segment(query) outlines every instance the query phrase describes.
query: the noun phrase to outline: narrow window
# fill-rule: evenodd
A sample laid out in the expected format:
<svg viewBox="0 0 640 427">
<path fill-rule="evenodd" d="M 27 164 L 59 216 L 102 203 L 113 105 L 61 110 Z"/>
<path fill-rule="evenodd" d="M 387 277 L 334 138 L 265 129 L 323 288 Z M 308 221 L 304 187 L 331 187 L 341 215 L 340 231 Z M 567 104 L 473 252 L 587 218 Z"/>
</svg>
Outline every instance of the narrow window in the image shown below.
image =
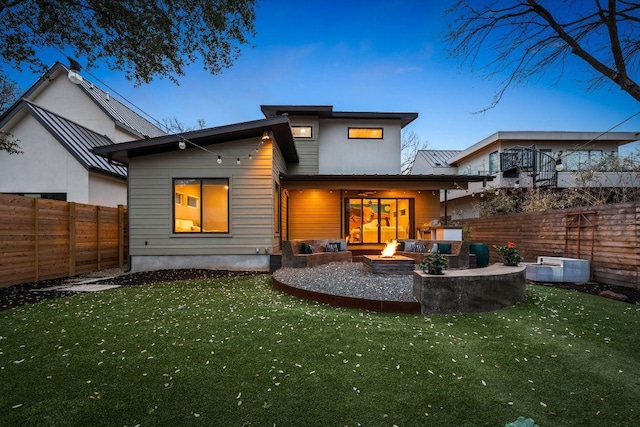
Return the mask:
<svg viewBox="0 0 640 427">
<path fill-rule="evenodd" d="M 229 184 L 228 179 L 174 179 L 174 233 L 229 233 Z"/>
<path fill-rule="evenodd" d="M 280 185 L 275 181 L 273 199 L 274 223 L 274 232 L 276 235 L 280 233 L 281 213 L 281 204 L 280 189 Z"/>
<path fill-rule="evenodd" d="M 489 154 L 489 174 L 494 174 L 499 172 L 499 158 L 498 151 L 495 151 Z"/>
<path fill-rule="evenodd" d="M 348 139 L 383 139 L 383 128 L 356 128 L 348 127 Z"/>
<path fill-rule="evenodd" d="M 312 127 L 310 126 L 292 126 L 291 128 L 293 136 L 296 138 L 311 138 L 313 137 L 312 132 Z"/>
</svg>

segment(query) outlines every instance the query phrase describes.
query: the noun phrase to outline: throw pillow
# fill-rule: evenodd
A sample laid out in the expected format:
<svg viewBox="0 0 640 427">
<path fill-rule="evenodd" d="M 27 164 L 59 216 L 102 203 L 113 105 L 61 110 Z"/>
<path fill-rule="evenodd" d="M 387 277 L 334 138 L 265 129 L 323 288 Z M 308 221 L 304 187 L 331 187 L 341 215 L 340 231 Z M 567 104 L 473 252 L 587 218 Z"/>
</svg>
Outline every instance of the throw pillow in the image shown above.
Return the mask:
<svg viewBox="0 0 640 427">
<path fill-rule="evenodd" d="M 418 253 L 425 253 L 426 251 L 426 245 L 424 244 L 415 244 L 414 249 L 415 252 Z"/>
<path fill-rule="evenodd" d="M 451 243 L 439 243 L 438 246 L 438 252 L 442 254 L 451 254 Z"/>
<path fill-rule="evenodd" d="M 301 255 L 302 254 L 308 254 L 312 253 L 312 249 L 306 242 L 302 242 L 300 250 Z"/>
<path fill-rule="evenodd" d="M 340 241 L 339 244 L 339 251 L 346 251 L 347 249 L 347 242 L 345 241 Z"/>
<path fill-rule="evenodd" d="M 337 252 L 339 249 L 339 243 L 327 243 L 325 246 L 325 252 Z"/>
<path fill-rule="evenodd" d="M 406 241 L 408 242 L 404 242 L 404 251 L 410 252 L 414 251 L 415 242 Z"/>
<path fill-rule="evenodd" d="M 405 251 L 405 242 L 403 241 L 399 241 L 398 244 L 397 249 L 395 250 L 400 251 Z"/>
</svg>

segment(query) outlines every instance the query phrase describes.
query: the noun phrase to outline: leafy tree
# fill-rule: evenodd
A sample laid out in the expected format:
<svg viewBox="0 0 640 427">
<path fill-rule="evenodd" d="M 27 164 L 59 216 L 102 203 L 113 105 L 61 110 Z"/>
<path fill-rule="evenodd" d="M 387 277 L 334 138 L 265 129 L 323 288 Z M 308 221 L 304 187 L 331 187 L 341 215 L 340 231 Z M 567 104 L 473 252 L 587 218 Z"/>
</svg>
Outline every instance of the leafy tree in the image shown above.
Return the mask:
<svg viewBox="0 0 640 427">
<path fill-rule="evenodd" d="M 428 145 L 428 141 L 420 141 L 419 137 L 415 132 L 402 130 L 401 139 L 401 174 L 405 175 L 410 174 L 412 168 L 418 151 L 427 149 Z"/>
<path fill-rule="evenodd" d="M 149 83 L 155 76 L 166 77 L 177 83 L 176 76 L 184 75 L 185 67 L 200 60 L 206 69 L 215 75 L 231 65 L 239 57 L 241 45 L 248 44 L 248 37 L 254 35 L 254 0 L 165 0 L 149 1 L 129 0 L 107 1 L 83 0 L 10 0 L 0 2 L 0 55 L 4 63 L 20 70 L 25 63 L 38 72 L 46 67 L 38 56 L 38 51 L 49 46 L 61 50 L 71 49 L 76 58 L 83 58 L 89 68 L 99 61 L 113 70 L 125 70 L 127 78 L 139 83 Z"/>
<path fill-rule="evenodd" d="M 8 79 L 4 75 L 0 74 L 0 115 L 13 104 L 19 97 L 17 85 L 12 81 Z M 10 154 L 18 154 L 22 153 L 17 143 L 18 141 L 13 139 L 11 134 L 6 132 L 0 131 L 0 151 L 6 151 Z"/>
<path fill-rule="evenodd" d="M 481 70 L 489 76 L 507 75 L 499 86 L 491 105 L 482 111 L 495 107 L 511 84 L 524 83 L 548 73 L 556 72 L 561 76 L 571 65 L 570 58 L 579 58 L 586 67 L 590 76 L 589 90 L 607 82 L 614 84 L 640 102 L 640 87 L 637 82 L 640 47 L 640 3 L 623 0 L 560 1 L 556 0 L 458 0 L 454 7 L 448 11 L 451 22 L 446 36 L 452 56 Z"/>
</svg>

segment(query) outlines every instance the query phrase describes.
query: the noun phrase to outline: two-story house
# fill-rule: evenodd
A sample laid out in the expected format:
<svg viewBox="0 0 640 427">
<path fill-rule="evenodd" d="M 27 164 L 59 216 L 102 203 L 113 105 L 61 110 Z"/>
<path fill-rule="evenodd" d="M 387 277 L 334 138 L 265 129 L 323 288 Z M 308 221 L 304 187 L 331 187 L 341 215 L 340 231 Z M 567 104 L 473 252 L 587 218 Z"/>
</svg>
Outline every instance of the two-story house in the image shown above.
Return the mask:
<svg viewBox="0 0 640 427">
<path fill-rule="evenodd" d="M 442 196 L 442 215 L 451 219 L 467 218 L 479 216 L 476 207 L 477 201 L 489 192 L 494 193 L 503 189 L 560 188 L 569 188 L 585 184 L 576 182 L 576 172 L 589 168 L 607 156 L 618 156 L 620 146 L 639 140 L 639 135 L 635 132 L 565 132 L 543 131 L 513 131 L 509 132 L 497 132 L 464 150 L 423 150 L 417 153 L 411 174 L 426 174 L 457 173 L 461 175 L 472 175 L 493 176 L 492 182 L 478 182 L 469 184 L 468 188 L 458 188 L 444 192 Z M 622 172 L 611 173 L 605 172 L 596 172 L 588 184 L 592 186 L 610 186 L 639 185 L 636 176 Z"/>
<path fill-rule="evenodd" d="M 390 239 L 413 238 L 419 226 L 439 217 L 439 195 L 441 189 L 466 188 L 469 182 L 483 181 L 483 177 L 475 175 L 400 175 L 401 129 L 417 118 L 417 113 L 338 112 L 329 106 L 262 105 L 265 119 L 95 148 L 94 152 L 112 161 L 127 165 L 129 173 L 129 197 L 128 204 L 130 265 L 133 271 L 167 268 L 211 268 L 241 270 L 269 270 L 270 255 L 279 253 L 282 239 L 348 239 L 351 248 L 381 244 Z"/>
<path fill-rule="evenodd" d="M 60 63 L 56 63 L 34 83 L 20 99 L 0 116 L 0 131 L 11 134 L 11 139 L 17 140 L 22 154 L 10 154 L 0 150 L 0 192 L 106 206 L 114 206 L 127 203 L 126 166 L 110 164 L 107 160 L 92 153 L 93 147 L 165 135 L 162 130 L 133 111 L 106 91 L 85 79 L 78 84 L 68 79 L 69 69 Z"/>
</svg>

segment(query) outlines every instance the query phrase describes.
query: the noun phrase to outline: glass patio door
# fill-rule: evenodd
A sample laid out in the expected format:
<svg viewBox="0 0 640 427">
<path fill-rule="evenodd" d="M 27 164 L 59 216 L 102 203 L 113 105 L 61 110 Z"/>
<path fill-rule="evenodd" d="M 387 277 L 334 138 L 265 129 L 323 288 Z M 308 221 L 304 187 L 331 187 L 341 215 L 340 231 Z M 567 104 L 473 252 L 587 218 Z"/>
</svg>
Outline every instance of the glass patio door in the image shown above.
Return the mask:
<svg viewBox="0 0 640 427">
<path fill-rule="evenodd" d="M 350 243 L 371 244 L 385 243 L 389 240 L 409 238 L 409 233 L 411 222 L 411 199 L 385 198 L 350 198 L 345 200 L 346 222 L 346 229 Z"/>
</svg>

